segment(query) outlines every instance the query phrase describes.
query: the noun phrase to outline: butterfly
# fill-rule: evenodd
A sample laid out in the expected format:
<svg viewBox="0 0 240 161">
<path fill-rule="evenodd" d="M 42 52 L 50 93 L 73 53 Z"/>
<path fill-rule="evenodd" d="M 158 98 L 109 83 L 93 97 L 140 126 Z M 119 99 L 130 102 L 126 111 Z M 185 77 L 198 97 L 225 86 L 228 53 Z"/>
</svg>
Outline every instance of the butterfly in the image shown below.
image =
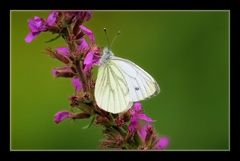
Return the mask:
<svg viewBox="0 0 240 161">
<path fill-rule="evenodd" d="M 108 112 L 115 114 L 124 112 L 128 110 L 132 107 L 133 103 L 139 101 L 144 100 L 159 93 L 160 92 L 160 88 L 158 84 L 153 77 L 136 64 L 129 60 L 114 56 L 113 52 L 107 47 L 103 48 L 103 53 L 100 59 L 96 83 L 95 86 L 94 94 L 97 105 L 102 109 Z"/>
</svg>

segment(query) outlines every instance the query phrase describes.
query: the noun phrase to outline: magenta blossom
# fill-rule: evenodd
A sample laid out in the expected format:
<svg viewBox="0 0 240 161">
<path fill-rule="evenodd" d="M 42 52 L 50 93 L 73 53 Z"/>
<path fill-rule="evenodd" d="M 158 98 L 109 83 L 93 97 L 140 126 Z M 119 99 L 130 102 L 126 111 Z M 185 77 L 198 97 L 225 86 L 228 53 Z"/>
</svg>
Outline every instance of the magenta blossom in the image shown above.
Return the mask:
<svg viewBox="0 0 240 161">
<path fill-rule="evenodd" d="M 57 112 L 54 116 L 54 122 L 58 124 L 59 123 L 65 119 L 70 118 L 71 118 L 71 113 L 67 111 L 59 111 L 61 112 Z"/>
<path fill-rule="evenodd" d="M 29 20 L 28 25 L 28 26 L 30 30 L 30 31 L 26 37 L 25 38 L 25 42 L 29 43 L 34 39 L 42 32 L 47 30 L 45 22 L 43 19 L 37 16 L 33 17 L 35 18 Z"/>
<path fill-rule="evenodd" d="M 30 31 L 26 37 L 25 38 L 25 42 L 29 43 L 35 39 L 41 32 L 47 31 L 49 26 L 53 26 L 56 22 L 58 14 L 58 12 L 54 11 L 52 12 L 51 12 L 46 21 L 43 19 L 37 16 L 33 17 L 35 18 L 30 19 L 28 23 L 28 28 L 29 26 Z"/>
<path fill-rule="evenodd" d="M 95 38 L 93 32 L 89 29 L 83 25 L 80 25 L 80 28 L 83 33 L 87 35 L 92 42 L 95 42 Z"/>
<path fill-rule="evenodd" d="M 128 127 L 130 132 L 134 132 L 138 129 L 139 129 L 140 124 L 139 121 L 139 120 L 143 120 L 147 123 L 152 123 L 153 121 L 152 119 L 145 114 L 143 113 L 141 103 L 137 102 L 133 105 L 133 107 L 134 108 L 130 109 L 131 118 L 130 119 L 130 123 Z"/>
<path fill-rule="evenodd" d="M 70 78 L 74 76 L 75 75 L 71 68 L 71 67 L 66 66 L 64 67 L 57 67 L 52 70 L 52 75 L 55 77 L 70 77 Z"/>
<path fill-rule="evenodd" d="M 92 48 L 87 54 L 85 57 L 83 64 L 84 62 L 84 68 L 83 70 L 85 73 L 90 71 L 93 66 L 93 65 L 97 65 L 99 63 L 100 57 L 100 52 L 99 48 L 95 47 L 92 47 Z"/>
<path fill-rule="evenodd" d="M 89 69 L 91 69 L 93 65 L 93 60 L 94 54 L 91 50 L 90 53 L 89 51 L 84 60 L 84 66 L 85 64 L 84 68 L 84 72 L 87 72 L 91 70 Z"/>
<path fill-rule="evenodd" d="M 68 23 L 73 22 L 71 21 L 78 19 L 76 20 L 81 20 L 82 22 L 87 21 L 89 21 L 92 17 L 92 11 L 69 11 L 67 12 L 63 12 L 64 16 L 64 18 Z"/>
<path fill-rule="evenodd" d="M 167 148 L 169 144 L 169 138 L 167 137 L 160 137 L 157 142 L 155 146 L 155 150 L 156 149 L 162 150 Z"/>
<path fill-rule="evenodd" d="M 92 17 L 92 11 L 82 11 L 78 12 L 78 15 L 81 20 L 85 21 L 89 21 Z"/>
<path fill-rule="evenodd" d="M 81 53 L 85 53 L 89 48 L 89 46 L 85 38 L 81 38 L 78 46 L 77 47 L 78 52 Z"/>
<path fill-rule="evenodd" d="M 70 61 L 70 52 L 69 48 L 64 47 L 60 47 L 58 48 L 57 48 L 55 53 L 53 55 L 55 58 L 66 64 L 68 64 Z"/>
<path fill-rule="evenodd" d="M 69 57 L 70 56 L 70 52 L 69 48 L 63 47 L 58 47 L 60 48 L 56 48 L 57 53 L 64 56 Z"/>
<path fill-rule="evenodd" d="M 56 24 L 57 19 L 58 15 L 58 12 L 54 11 L 52 11 L 49 15 L 46 21 L 46 22 L 48 26 L 52 26 Z"/>
<path fill-rule="evenodd" d="M 140 129 L 138 132 L 139 135 L 142 140 L 145 141 L 147 134 L 152 128 L 152 126 L 148 124 L 145 125 L 141 128 Z"/>
<path fill-rule="evenodd" d="M 77 92 L 79 92 L 82 88 L 82 83 L 80 79 L 81 78 L 75 77 L 73 78 L 72 79 L 72 83 Z"/>
</svg>

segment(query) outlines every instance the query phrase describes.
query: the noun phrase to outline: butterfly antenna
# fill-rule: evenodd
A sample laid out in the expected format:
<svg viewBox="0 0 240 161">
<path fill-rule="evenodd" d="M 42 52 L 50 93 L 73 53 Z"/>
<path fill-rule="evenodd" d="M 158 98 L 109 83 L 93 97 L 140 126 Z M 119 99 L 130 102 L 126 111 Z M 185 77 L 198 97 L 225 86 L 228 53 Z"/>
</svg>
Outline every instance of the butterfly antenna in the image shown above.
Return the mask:
<svg viewBox="0 0 240 161">
<path fill-rule="evenodd" d="M 108 29 L 104 28 L 105 38 L 106 36 L 107 44 L 107 45 L 110 50 L 110 44 L 109 39 L 107 34 L 107 30 Z"/>
<path fill-rule="evenodd" d="M 110 44 L 110 48 L 111 48 L 114 42 L 120 34 L 120 32 L 119 30 L 112 41 L 111 46 Z"/>
</svg>

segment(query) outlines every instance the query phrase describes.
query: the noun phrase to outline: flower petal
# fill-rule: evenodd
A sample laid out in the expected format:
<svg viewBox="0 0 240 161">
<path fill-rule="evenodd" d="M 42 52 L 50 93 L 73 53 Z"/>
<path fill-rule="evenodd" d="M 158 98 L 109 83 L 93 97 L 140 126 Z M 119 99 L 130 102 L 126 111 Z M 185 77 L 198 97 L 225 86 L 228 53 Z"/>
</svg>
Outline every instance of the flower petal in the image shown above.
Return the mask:
<svg viewBox="0 0 240 161">
<path fill-rule="evenodd" d="M 100 62 L 101 55 L 101 51 L 100 48 L 95 45 L 91 47 L 91 51 L 92 51 L 94 56 L 93 59 L 93 65 L 98 65 Z"/>
<path fill-rule="evenodd" d="M 88 72 L 91 68 L 93 65 L 93 56 L 94 56 L 92 51 L 88 52 L 88 53 L 85 58 L 84 61 L 84 66 L 85 64 L 84 68 L 84 72 Z"/>
<path fill-rule="evenodd" d="M 136 117 L 132 116 L 130 120 L 130 124 L 129 124 L 128 128 L 130 132 L 135 132 L 137 129 L 138 124 L 137 119 Z"/>
<path fill-rule="evenodd" d="M 79 18 L 83 20 L 84 21 L 89 21 L 91 19 L 92 15 L 92 11 L 80 11 L 79 14 Z"/>
<path fill-rule="evenodd" d="M 61 112 L 57 112 L 54 116 L 54 122 L 58 124 L 59 123 L 65 119 L 70 118 L 71 118 L 71 113 L 67 111 L 59 111 Z"/>
<path fill-rule="evenodd" d="M 28 22 L 28 26 L 30 30 L 34 33 L 36 32 L 40 32 L 46 30 L 46 28 L 44 20 L 37 16 L 35 16 L 35 17 L 29 20 Z"/>
<path fill-rule="evenodd" d="M 152 123 L 153 122 L 152 118 L 148 117 L 146 114 L 142 113 L 138 113 L 137 115 L 136 113 L 136 117 L 139 119 L 144 120 L 149 123 Z"/>
<path fill-rule="evenodd" d="M 70 55 L 70 50 L 68 48 L 62 47 L 60 47 L 55 50 L 57 51 L 52 53 L 54 54 L 52 54 L 54 58 L 55 58 L 66 64 L 70 64 L 68 63 L 71 62 Z"/>
<path fill-rule="evenodd" d="M 85 66 L 86 65 L 94 63 L 92 62 L 93 60 L 93 52 L 91 51 L 89 52 L 88 53 L 85 58 L 84 61 Z"/>
<path fill-rule="evenodd" d="M 134 102 L 134 106 L 133 109 L 138 112 L 141 111 L 142 107 L 141 103 L 140 102 L 136 102 L 135 104 Z"/>
<path fill-rule="evenodd" d="M 27 36 L 25 38 L 25 42 L 28 43 L 32 42 L 40 33 L 41 32 L 35 33 L 29 32 Z"/>
<path fill-rule="evenodd" d="M 60 48 L 56 48 L 56 51 L 59 52 L 57 53 L 65 56 L 69 56 L 70 55 L 70 51 L 69 48 L 63 47 L 58 47 Z"/>
<path fill-rule="evenodd" d="M 138 132 L 139 135 L 142 140 L 145 141 L 145 140 L 147 133 L 147 129 L 148 125 L 144 125 Z"/>
<path fill-rule="evenodd" d="M 84 39 L 86 38 L 81 38 L 79 45 L 77 46 L 77 50 L 81 53 L 82 53 L 87 50 L 88 50 L 89 46 L 86 40 Z"/>
<path fill-rule="evenodd" d="M 77 77 L 73 77 L 75 78 L 72 78 L 72 83 L 74 87 L 77 91 L 78 93 L 82 88 L 82 84 L 81 80 Z"/>
<path fill-rule="evenodd" d="M 169 143 L 169 138 L 167 137 L 160 137 L 157 142 L 155 146 L 156 149 L 164 149 L 168 147 Z"/>
<path fill-rule="evenodd" d="M 86 27 L 82 25 L 80 25 L 80 28 L 84 34 L 85 34 L 89 37 L 92 42 L 95 42 L 95 38 L 93 32 L 89 29 Z"/>
<path fill-rule="evenodd" d="M 52 11 L 49 15 L 46 21 L 49 26 L 53 26 L 56 22 L 58 14 L 58 12 L 54 11 Z"/>
</svg>

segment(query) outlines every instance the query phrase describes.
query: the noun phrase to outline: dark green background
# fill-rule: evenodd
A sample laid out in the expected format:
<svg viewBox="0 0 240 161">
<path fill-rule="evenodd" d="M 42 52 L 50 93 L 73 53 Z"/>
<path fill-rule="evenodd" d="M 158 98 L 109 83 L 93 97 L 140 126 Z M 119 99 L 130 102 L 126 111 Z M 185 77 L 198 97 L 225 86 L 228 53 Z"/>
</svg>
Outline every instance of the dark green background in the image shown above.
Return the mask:
<svg viewBox="0 0 240 161">
<path fill-rule="evenodd" d="M 90 21 L 84 24 L 94 31 L 97 44 L 102 47 L 106 45 L 106 41 L 103 30 L 106 26 L 111 40 L 119 29 L 122 33 L 113 46 L 113 51 L 116 55 L 133 61 L 151 74 L 159 83 L 161 90 L 160 94 L 148 100 L 142 102 L 145 112 L 156 121 L 154 125 L 160 135 L 167 135 L 170 139 L 169 150 L 204 149 L 228 149 L 229 145 L 228 136 L 228 109 L 228 25 L 229 13 L 225 11 L 154 11 L 148 12 L 144 11 L 132 12 L 121 11 L 116 12 L 110 11 L 96 11 Z M 24 39 L 28 32 L 27 21 L 35 15 L 46 18 L 49 12 L 28 12 L 12 11 L 11 16 L 11 146 L 13 150 L 28 149 L 98 149 L 99 142 L 102 137 L 100 127 L 92 127 L 86 130 L 80 129 L 90 121 L 82 120 L 75 121 L 67 120 L 57 125 L 53 121 L 54 114 L 58 111 L 68 109 L 68 99 L 74 91 L 72 87 L 70 79 L 61 78 L 57 79 L 51 75 L 51 68 L 63 65 L 49 57 L 43 52 L 46 47 L 54 47 L 65 46 L 64 41 L 60 39 L 51 43 L 44 42 L 56 36 L 49 33 L 43 33 L 30 44 L 25 44 Z"/>
</svg>

